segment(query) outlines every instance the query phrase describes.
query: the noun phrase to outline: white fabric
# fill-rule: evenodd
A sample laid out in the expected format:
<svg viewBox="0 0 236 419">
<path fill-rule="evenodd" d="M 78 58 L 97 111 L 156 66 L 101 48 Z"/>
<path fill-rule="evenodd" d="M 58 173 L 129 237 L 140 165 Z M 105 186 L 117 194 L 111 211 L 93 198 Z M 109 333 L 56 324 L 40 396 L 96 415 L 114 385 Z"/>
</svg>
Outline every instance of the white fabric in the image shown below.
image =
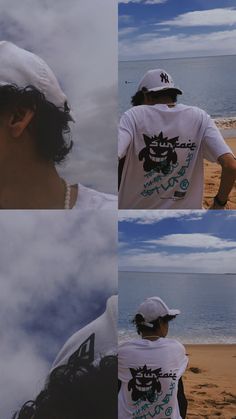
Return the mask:
<svg viewBox="0 0 236 419">
<path fill-rule="evenodd" d="M 90 188 L 88 188 L 80 184 L 78 184 L 78 197 L 76 202 L 73 208 L 71 209 L 89 210 L 100 209 L 113 210 L 117 210 L 117 198 L 115 195 L 99 192 Z"/>
<path fill-rule="evenodd" d="M 119 158 L 126 156 L 121 181 L 119 195 L 119 208 L 126 209 L 195 209 L 202 208 L 203 188 L 203 158 L 216 162 L 220 155 L 232 152 L 225 142 L 219 131 L 207 113 L 201 109 L 180 104 L 173 107 L 161 104 L 151 106 L 147 105 L 135 106 L 123 114 L 120 122 L 118 142 L 118 152 Z"/>
<path fill-rule="evenodd" d="M 127 342 L 121 344 L 118 349 L 118 377 L 122 384 L 119 392 L 118 401 L 118 419 L 147 419 L 156 418 L 162 419 L 166 418 L 177 419 L 181 419 L 177 400 L 178 380 L 183 374 L 187 366 L 188 360 L 183 345 L 174 339 L 164 338 L 159 338 L 158 340 L 152 341 L 145 339 L 137 339 Z"/>
<path fill-rule="evenodd" d="M 147 71 L 141 80 L 138 87 L 138 90 L 142 90 L 143 87 L 147 88 L 149 92 L 150 91 L 159 91 L 169 89 L 175 89 L 177 90 L 179 94 L 183 94 L 181 90 L 175 86 L 172 78 L 165 70 L 161 69 L 155 69 Z"/>
<path fill-rule="evenodd" d="M 107 301 L 106 310 L 102 315 L 71 336 L 62 348 L 56 358 L 52 366 L 52 370 L 58 366 L 67 364 L 68 360 L 75 352 L 79 350 L 79 355 L 77 356 L 87 357 L 91 363 L 95 363 L 103 357 L 107 355 L 117 355 L 117 296 L 111 296 Z"/>
<path fill-rule="evenodd" d="M 177 309 L 169 309 L 168 307 L 161 298 L 154 296 L 146 299 L 139 307 L 137 313 L 142 314 L 145 321 L 150 322 L 151 322 L 159 318 L 159 317 L 163 317 L 167 315 L 172 315 L 174 316 L 180 314 L 180 311 Z"/>
<path fill-rule="evenodd" d="M 0 69 L 0 85 L 14 84 L 21 88 L 24 88 L 29 85 L 32 85 L 45 95 L 46 99 L 58 107 L 64 108 L 64 105 L 67 99 L 60 87 L 58 82 L 54 74 L 46 62 L 36 55 L 24 49 L 20 48 L 12 43 L 7 41 L 0 41 L 0 60 L 1 64 Z"/>
</svg>

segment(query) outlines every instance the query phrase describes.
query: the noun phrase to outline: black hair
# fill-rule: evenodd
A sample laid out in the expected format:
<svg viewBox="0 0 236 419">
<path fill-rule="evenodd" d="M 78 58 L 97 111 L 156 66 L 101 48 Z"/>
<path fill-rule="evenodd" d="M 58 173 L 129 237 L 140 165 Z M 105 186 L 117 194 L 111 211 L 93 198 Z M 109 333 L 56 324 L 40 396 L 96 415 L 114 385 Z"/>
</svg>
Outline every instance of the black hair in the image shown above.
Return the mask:
<svg viewBox="0 0 236 419">
<path fill-rule="evenodd" d="M 143 87 L 142 89 L 138 91 L 132 96 L 131 101 L 132 106 L 136 106 L 143 105 L 145 100 L 145 95 L 146 95 L 152 99 L 158 99 L 161 97 L 170 97 L 173 102 L 176 102 L 178 93 L 175 89 L 171 89 L 158 91 L 151 91 L 149 92 L 147 88 Z"/>
<path fill-rule="evenodd" d="M 166 315 L 162 317 L 160 317 L 153 321 L 148 322 L 149 324 L 153 326 L 144 325 L 143 322 L 145 322 L 143 315 L 138 313 L 138 315 L 137 313 L 132 321 L 132 322 L 136 327 L 137 333 L 139 334 L 143 334 L 141 333 L 149 331 L 148 332 L 152 331 L 154 332 L 160 329 L 160 320 L 165 323 L 167 323 L 176 317 L 176 315 Z"/>
<path fill-rule="evenodd" d="M 34 140 L 40 156 L 47 161 L 52 161 L 55 163 L 59 163 L 63 161 L 72 148 L 73 142 L 64 138 L 65 134 L 69 135 L 70 131 L 68 123 L 71 121 L 70 110 L 66 102 L 65 101 L 64 108 L 59 108 L 52 103 L 46 100 L 45 95 L 33 86 L 30 85 L 24 88 L 20 88 L 15 85 L 6 85 L 0 87 L 0 114 L 3 114 L 7 112 L 20 112 L 24 109 L 29 109 L 34 111 L 34 115 L 27 128 L 31 134 Z"/>
<path fill-rule="evenodd" d="M 101 359 L 99 365 L 95 366 L 91 364 L 86 366 L 82 364 L 79 366 L 74 363 L 58 367 L 51 372 L 46 385 L 34 401 L 29 401 L 24 404 L 20 410 L 14 414 L 12 419 L 104 419 L 117 419 L 117 396 L 118 386 L 115 378 L 117 375 L 117 356 L 110 355 Z"/>
</svg>

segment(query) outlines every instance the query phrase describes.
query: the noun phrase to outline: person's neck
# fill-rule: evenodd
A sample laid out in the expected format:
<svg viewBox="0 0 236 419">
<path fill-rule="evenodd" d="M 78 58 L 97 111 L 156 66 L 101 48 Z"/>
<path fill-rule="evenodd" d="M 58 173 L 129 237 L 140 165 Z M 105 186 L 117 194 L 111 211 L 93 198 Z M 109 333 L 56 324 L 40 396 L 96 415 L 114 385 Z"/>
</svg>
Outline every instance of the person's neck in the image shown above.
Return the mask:
<svg viewBox="0 0 236 419">
<path fill-rule="evenodd" d="M 152 105 L 156 105 L 160 104 L 170 106 L 168 107 L 172 107 L 176 106 L 176 102 L 172 102 L 174 101 L 170 98 L 168 97 L 164 97 L 162 98 L 155 99 L 153 98 L 149 98 L 147 104 Z"/>
<path fill-rule="evenodd" d="M 65 182 L 59 176 L 55 168 L 53 163 L 35 160 L 31 161 L 15 161 L 14 164 L 8 165 L 5 163 L 0 169 L 0 209 L 64 209 L 65 195 Z M 72 200 L 74 202 L 74 195 Z"/>
<path fill-rule="evenodd" d="M 142 339 L 144 339 L 154 341 L 162 337 L 163 336 L 155 335 L 156 334 L 148 335 L 144 334 L 143 336 L 142 334 Z"/>
</svg>

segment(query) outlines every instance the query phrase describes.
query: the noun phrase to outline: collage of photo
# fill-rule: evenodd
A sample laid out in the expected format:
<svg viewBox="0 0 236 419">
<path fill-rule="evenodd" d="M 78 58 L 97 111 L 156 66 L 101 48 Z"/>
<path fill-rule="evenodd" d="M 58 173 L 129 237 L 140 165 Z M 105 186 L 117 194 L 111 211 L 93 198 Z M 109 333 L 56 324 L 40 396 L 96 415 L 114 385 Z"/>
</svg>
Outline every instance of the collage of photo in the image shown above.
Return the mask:
<svg viewBox="0 0 236 419">
<path fill-rule="evenodd" d="M 236 419 L 236 83 L 236 6 L 234 0 L 180 0 L 75 0 L 0 0 L 0 259 L 0 419 Z"/>
</svg>

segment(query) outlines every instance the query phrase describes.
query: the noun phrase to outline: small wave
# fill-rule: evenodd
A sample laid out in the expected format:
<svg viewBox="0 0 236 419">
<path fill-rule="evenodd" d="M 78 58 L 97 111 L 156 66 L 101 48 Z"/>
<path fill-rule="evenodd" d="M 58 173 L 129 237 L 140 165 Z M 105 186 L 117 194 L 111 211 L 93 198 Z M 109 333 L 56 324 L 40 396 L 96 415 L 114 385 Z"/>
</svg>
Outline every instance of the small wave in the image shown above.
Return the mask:
<svg viewBox="0 0 236 419">
<path fill-rule="evenodd" d="M 214 335 L 213 337 L 197 336 L 199 337 L 185 336 L 174 336 L 168 335 L 169 338 L 175 339 L 179 341 L 184 344 L 236 344 L 236 340 L 235 336 Z M 119 330 L 118 333 L 118 342 L 121 343 L 133 339 L 138 338 L 138 334 L 134 331 L 126 330 Z"/>
</svg>

